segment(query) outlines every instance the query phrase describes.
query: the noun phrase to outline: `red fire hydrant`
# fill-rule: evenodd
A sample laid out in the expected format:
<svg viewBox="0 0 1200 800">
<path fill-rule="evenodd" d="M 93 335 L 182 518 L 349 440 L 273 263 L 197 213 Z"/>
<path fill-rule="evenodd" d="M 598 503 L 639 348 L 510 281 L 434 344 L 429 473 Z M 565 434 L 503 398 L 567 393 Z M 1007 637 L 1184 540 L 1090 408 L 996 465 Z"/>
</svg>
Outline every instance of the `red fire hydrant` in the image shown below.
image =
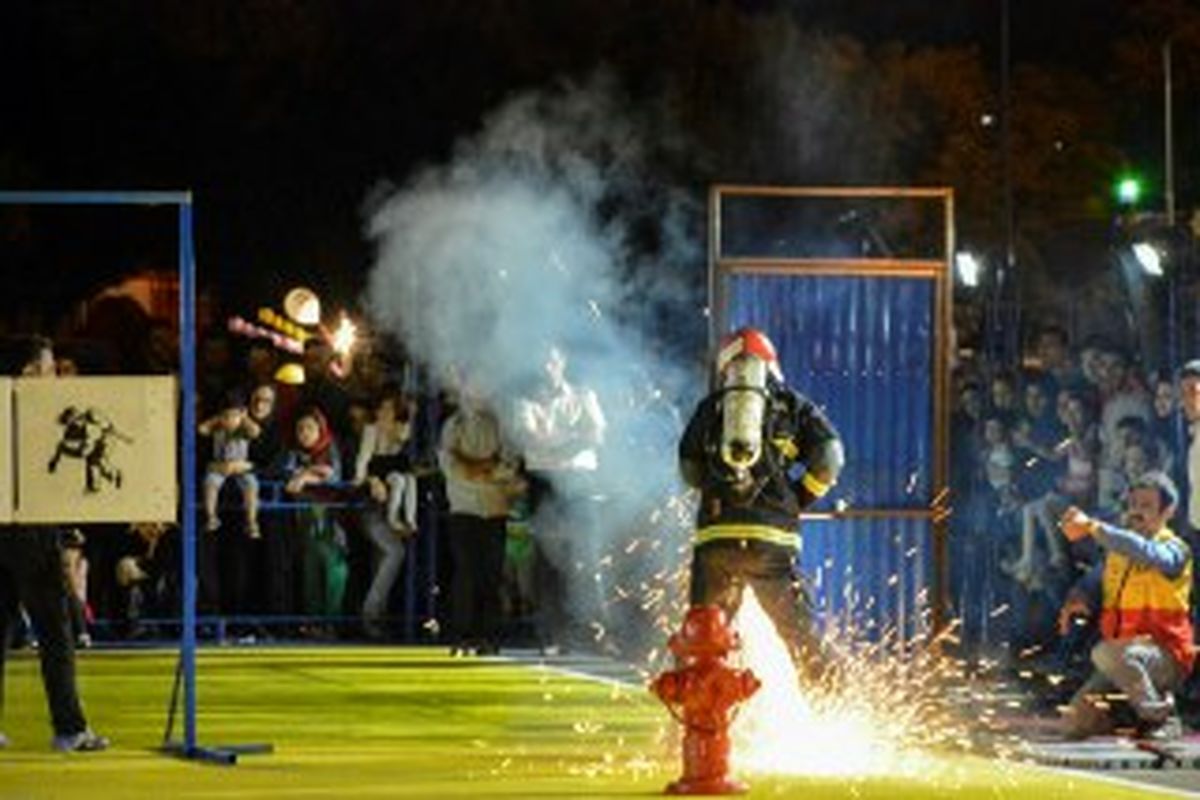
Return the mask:
<svg viewBox="0 0 1200 800">
<path fill-rule="evenodd" d="M 683 776 L 666 787 L 666 794 L 732 794 L 746 791 L 746 785 L 728 777 L 729 770 L 731 713 L 736 705 L 751 697 L 762 684 L 749 670 L 731 668 L 725 661 L 728 654 L 740 647 L 739 636 L 728 627 L 723 610 L 715 606 L 698 606 L 690 609 L 681 630 L 670 637 L 669 646 L 676 659 L 676 669 L 662 674 L 653 681 L 651 688 L 685 727 L 682 758 Z"/>
</svg>

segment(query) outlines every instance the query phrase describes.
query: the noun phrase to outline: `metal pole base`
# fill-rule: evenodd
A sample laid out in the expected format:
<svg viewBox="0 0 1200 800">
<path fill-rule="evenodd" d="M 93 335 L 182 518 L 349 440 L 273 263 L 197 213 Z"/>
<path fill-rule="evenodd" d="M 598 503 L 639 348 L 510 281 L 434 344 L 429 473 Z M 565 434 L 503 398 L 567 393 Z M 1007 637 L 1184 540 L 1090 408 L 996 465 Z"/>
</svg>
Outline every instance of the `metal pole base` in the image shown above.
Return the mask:
<svg viewBox="0 0 1200 800">
<path fill-rule="evenodd" d="M 162 746 L 162 752 L 181 758 L 229 766 L 237 765 L 239 755 L 250 755 L 271 754 L 275 751 L 272 744 L 225 745 L 213 747 L 194 746 L 190 748 L 181 742 L 169 742 Z"/>
</svg>

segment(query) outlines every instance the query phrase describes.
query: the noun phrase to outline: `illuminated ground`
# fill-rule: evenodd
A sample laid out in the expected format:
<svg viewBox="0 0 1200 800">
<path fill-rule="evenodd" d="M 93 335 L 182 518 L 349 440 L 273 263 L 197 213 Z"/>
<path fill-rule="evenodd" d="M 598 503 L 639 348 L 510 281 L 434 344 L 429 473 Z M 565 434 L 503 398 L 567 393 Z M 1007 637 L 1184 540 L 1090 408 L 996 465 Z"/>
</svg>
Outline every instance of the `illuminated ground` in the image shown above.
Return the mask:
<svg viewBox="0 0 1200 800">
<path fill-rule="evenodd" d="M 648 694 L 550 667 L 506 660 L 451 659 L 438 650 L 410 648 L 275 648 L 204 650 L 200 659 L 201 744 L 272 743 L 273 755 L 244 757 L 236 768 L 200 765 L 159 755 L 175 657 L 173 652 L 87 652 L 80 657 L 81 686 L 94 727 L 114 739 L 114 750 L 100 754 L 61 756 L 49 752 L 44 704 L 34 659 L 17 653 L 10 668 L 4 727 L 14 744 L 0 755 L 0 798 L 257 797 L 504 797 L 521 798 L 649 796 L 675 775 L 675 758 L 661 735 L 665 715 Z M 1148 791 L 1086 776 L 963 757 L 945 757 L 918 776 L 859 779 L 750 776 L 753 797 L 864 798 L 946 797 L 1129 798 L 1146 796 Z M 837 758 L 837 742 L 829 742 L 829 757 Z"/>
</svg>

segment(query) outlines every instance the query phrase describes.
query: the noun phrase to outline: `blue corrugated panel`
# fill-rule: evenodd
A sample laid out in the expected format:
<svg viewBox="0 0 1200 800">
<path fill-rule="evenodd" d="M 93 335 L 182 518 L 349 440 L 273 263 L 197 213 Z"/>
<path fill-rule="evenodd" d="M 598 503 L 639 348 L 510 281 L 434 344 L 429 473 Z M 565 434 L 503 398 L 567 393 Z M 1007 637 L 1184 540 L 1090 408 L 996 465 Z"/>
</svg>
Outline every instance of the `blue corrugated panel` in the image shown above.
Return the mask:
<svg viewBox="0 0 1200 800">
<path fill-rule="evenodd" d="M 927 606 L 927 593 L 933 570 L 930 524 L 921 520 L 865 520 L 808 521 L 802 525 L 803 548 L 801 562 L 803 571 L 810 578 L 813 600 L 823 615 L 841 625 L 849 625 L 872 638 L 904 622 L 903 635 L 910 638 L 919 628 L 917 618 Z"/>
<path fill-rule="evenodd" d="M 934 310 L 932 281 L 919 279 L 758 275 L 738 275 L 727 279 L 729 326 L 753 325 L 766 331 L 776 343 L 788 382 L 823 407 L 840 431 L 847 448 L 847 467 L 830 501 L 842 500 L 852 507 L 875 509 L 928 508 L 931 502 L 933 425 L 932 395 Z M 903 618 L 910 626 L 921 609 L 915 600 L 926 591 L 933 572 L 929 526 L 925 521 L 887 519 L 844 521 L 805 525 L 803 562 L 808 573 L 821 576 L 818 598 L 823 608 L 840 615 L 849 610 L 862 617 L 855 623 L 880 628 Z"/>
</svg>

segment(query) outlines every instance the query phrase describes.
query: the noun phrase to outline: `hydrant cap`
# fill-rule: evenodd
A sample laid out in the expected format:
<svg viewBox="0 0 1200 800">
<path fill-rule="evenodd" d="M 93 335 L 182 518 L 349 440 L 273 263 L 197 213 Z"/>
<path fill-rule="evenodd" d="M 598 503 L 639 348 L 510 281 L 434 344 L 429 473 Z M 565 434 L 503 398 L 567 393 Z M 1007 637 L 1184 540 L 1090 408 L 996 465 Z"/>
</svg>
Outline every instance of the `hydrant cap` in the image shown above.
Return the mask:
<svg viewBox="0 0 1200 800">
<path fill-rule="evenodd" d="M 717 605 L 696 606 L 689 610 L 681 630 L 673 644 L 673 649 L 679 654 L 726 653 L 738 647 L 737 635 L 727 624 L 724 612 Z"/>
</svg>

